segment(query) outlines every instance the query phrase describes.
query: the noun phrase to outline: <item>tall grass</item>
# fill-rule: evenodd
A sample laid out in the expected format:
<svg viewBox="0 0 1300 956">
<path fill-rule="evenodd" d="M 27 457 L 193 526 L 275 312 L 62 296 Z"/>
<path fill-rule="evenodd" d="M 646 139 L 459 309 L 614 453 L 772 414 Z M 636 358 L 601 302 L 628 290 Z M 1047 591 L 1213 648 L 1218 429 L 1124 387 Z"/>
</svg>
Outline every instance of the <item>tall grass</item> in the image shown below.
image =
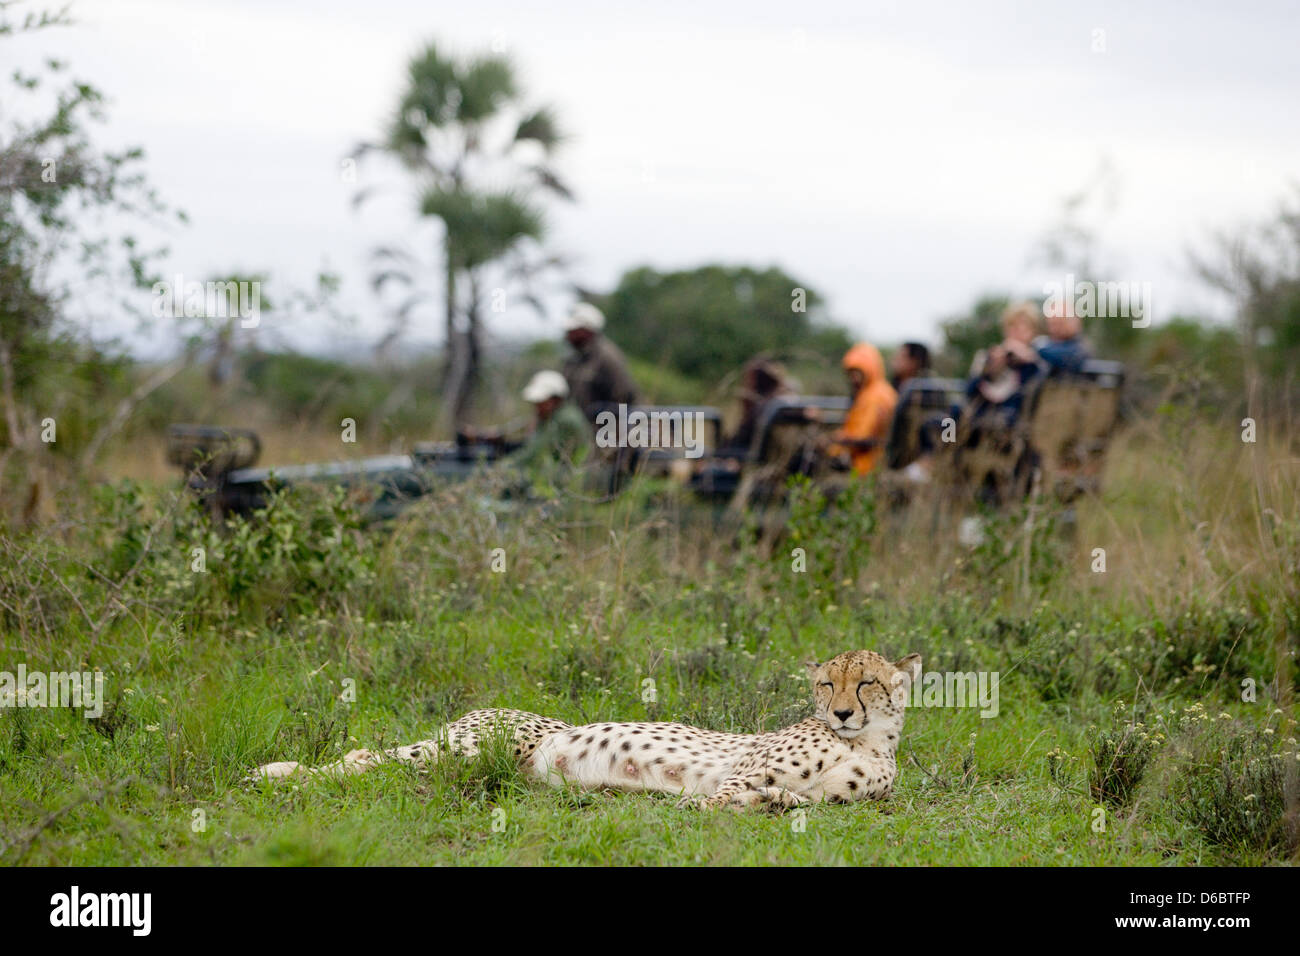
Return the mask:
<svg viewBox="0 0 1300 956">
<path fill-rule="evenodd" d="M 1245 446 L 1235 431 L 1161 417 L 1131 424 L 1115 443 L 1102 496 L 1078 502 L 1073 517 L 1044 502 L 988 518 L 985 546 L 961 547 L 948 512 L 890 509 L 866 484 L 827 509 L 810 487 L 794 487 L 781 536 L 762 535 L 756 519 L 731 522 L 671 485 L 645 482 L 613 502 L 593 502 L 577 488 L 548 504 L 496 504 L 491 477 L 442 489 L 387 526 L 364 528 L 347 498 L 327 490 L 284 495 L 265 513 L 218 528 L 175 487 L 127 483 L 80 491 L 45 528 L 0 534 L 0 668 L 102 669 L 109 690 L 104 719 L 58 710 L 0 711 L 0 856 L 17 861 L 417 862 L 384 838 L 393 828 L 424 843 L 433 859 L 491 862 L 681 860 L 849 862 L 1259 862 L 1292 857 L 1296 800 L 1294 704 L 1300 551 L 1300 474 L 1288 436 L 1272 432 Z M 350 749 L 425 737 L 470 706 L 519 706 L 575 721 L 677 718 L 729 730 L 775 729 L 806 714 L 807 690 L 798 663 L 855 647 L 923 654 L 927 671 L 999 671 L 1003 701 L 996 720 L 945 707 L 909 713 L 894 812 L 877 845 L 826 841 L 866 811 L 817 812 L 823 834 L 792 843 L 776 823 L 686 824 L 652 797 L 629 801 L 536 792 L 508 766 L 457 764 L 423 776 L 393 766 L 356 780 L 250 793 L 238 784 L 251 767 L 270 760 L 330 761 Z M 1172 728 L 1170 748 L 1130 757 L 1144 715 L 1169 707 L 1215 714 L 1213 747 L 1198 726 Z M 225 820 L 220 835 L 188 829 L 194 809 Z M 1109 809 L 1112 838 L 1088 829 L 1095 800 Z M 1225 810 L 1249 794 L 1264 817 Z M 504 549 L 506 571 L 492 571 L 495 548 Z M 1002 827 L 1013 806 L 1024 832 Z M 1106 571 L 1095 571 L 1094 548 L 1105 549 Z M 1171 774 L 1191 791 L 1155 785 Z M 496 808 L 516 823 L 493 830 Z"/>
</svg>

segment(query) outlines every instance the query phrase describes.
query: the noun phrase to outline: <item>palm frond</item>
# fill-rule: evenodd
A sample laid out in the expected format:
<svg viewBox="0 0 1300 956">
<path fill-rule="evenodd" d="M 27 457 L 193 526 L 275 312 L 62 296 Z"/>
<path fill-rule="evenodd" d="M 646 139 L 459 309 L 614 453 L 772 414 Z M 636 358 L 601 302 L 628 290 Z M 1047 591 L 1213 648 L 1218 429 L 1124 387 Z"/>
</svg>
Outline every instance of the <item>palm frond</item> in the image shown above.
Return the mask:
<svg viewBox="0 0 1300 956">
<path fill-rule="evenodd" d="M 415 258 L 409 251 L 397 246 L 381 245 L 375 247 L 371 252 L 372 259 L 400 262 L 411 264 L 416 262 Z"/>
<path fill-rule="evenodd" d="M 474 58 L 459 71 L 458 82 L 459 101 L 456 106 L 455 118 L 460 122 L 474 124 L 483 122 L 497 113 L 504 104 L 519 94 L 513 66 L 507 57 L 491 54 Z"/>
<path fill-rule="evenodd" d="M 554 110 L 548 106 L 542 106 L 522 118 L 516 130 L 514 138 L 515 142 L 526 141 L 534 141 L 540 144 L 546 152 L 550 152 L 565 139 L 560 129 Z"/>
<path fill-rule="evenodd" d="M 428 43 L 409 63 L 406 89 L 401 100 L 401 112 L 417 122 L 422 117 L 424 124 L 439 127 L 457 117 L 455 112 L 461 96 L 457 64 L 454 58 L 443 55 L 434 43 Z"/>
<path fill-rule="evenodd" d="M 573 201 L 575 196 L 572 190 L 550 169 L 544 166 L 537 165 L 530 167 L 530 171 L 536 176 L 539 185 L 566 200 Z"/>
<path fill-rule="evenodd" d="M 465 190 L 447 190 L 434 187 L 426 191 L 421 202 L 421 213 L 436 217 L 443 221 L 449 247 L 458 267 L 471 269 L 500 257 L 520 241 L 527 239 L 540 241 L 545 231 L 545 219 L 541 210 L 521 190 L 506 190 L 494 192 L 472 192 Z"/>
<path fill-rule="evenodd" d="M 423 114 L 400 108 L 390 121 L 384 135 L 384 148 L 395 156 L 410 169 L 421 165 L 428 144 L 425 134 L 426 125 L 421 118 Z"/>
<path fill-rule="evenodd" d="M 405 270 L 395 269 L 389 269 L 377 272 L 372 275 L 370 284 L 375 293 L 381 292 L 383 288 L 391 282 L 395 282 L 408 287 L 413 284 L 413 277 Z"/>
</svg>

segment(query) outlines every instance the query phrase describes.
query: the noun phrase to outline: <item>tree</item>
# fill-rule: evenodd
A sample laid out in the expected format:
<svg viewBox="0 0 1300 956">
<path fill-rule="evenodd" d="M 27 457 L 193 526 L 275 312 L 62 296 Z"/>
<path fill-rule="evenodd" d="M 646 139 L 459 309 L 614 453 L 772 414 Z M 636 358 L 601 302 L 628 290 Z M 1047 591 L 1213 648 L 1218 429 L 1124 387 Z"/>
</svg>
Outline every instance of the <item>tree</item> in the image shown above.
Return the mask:
<svg viewBox="0 0 1300 956">
<path fill-rule="evenodd" d="M 541 245 L 547 226 L 538 197 L 544 193 L 570 200 L 573 196 L 551 167 L 550 160 L 562 138 L 552 109 L 525 107 L 513 65 L 505 55 L 483 54 L 459 60 L 430 43 L 409 62 L 406 87 L 382 143 L 359 146 L 358 156 L 375 148 L 397 159 L 418 181 L 418 213 L 441 221 L 441 257 L 446 346 L 441 424 L 461 423 L 480 372 L 485 299 L 492 291 L 486 278 L 489 267 L 499 266 L 503 282 L 525 282 L 543 268 L 558 264 L 555 258 L 529 261 L 521 250 Z M 375 276 L 376 290 L 391 282 L 414 289 L 419 260 L 391 246 L 375 251 L 385 268 Z M 397 307 L 391 341 L 401 334 L 418 299 L 418 291 Z M 525 299 L 540 310 L 540 305 L 525 288 Z"/>
<path fill-rule="evenodd" d="M 941 323 L 944 345 L 940 361 L 941 370 L 959 376 L 965 376 L 977 352 L 996 343 L 1002 339 L 1001 316 L 1012 299 L 1003 294 L 985 294 L 977 300 L 968 314 L 948 319 Z"/>
<path fill-rule="evenodd" d="M 89 123 L 104 119 L 102 93 L 86 82 L 64 79 L 65 64 L 47 59 L 43 76 L 15 71 L 12 78 L 19 97 L 39 98 L 53 82 L 51 113 L 21 119 L 23 109 L 5 104 L 6 125 L 0 129 L 0 410 L 0 485 L 22 484 L 18 494 L 2 497 L 26 501 L 23 518 L 37 513 L 52 455 L 83 448 L 81 464 L 86 465 L 122 416 L 121 406 L 110 413 L 104 400 L 121 391 L 129 374 L 129 363 L 89 341 L 73 315 L 71 275 L 83 283 L 112 278 L 118 288 L 145 289 L 152 285 L 154 263 L 166 250 L 147 250 L 133 234 L 107 234 L 95 231 L 102 220 L 156 221 L 169 212 L 139 172 L 143 153 L 137 147 L 117 152 L 100 151 L 90 140 Z M 10 19 L 17 3 L 0 0 L 0 36 L 10 41 L 17 34 L 70 23 L 65 13 L 27 13 L 18 23 Z M 135 307 L 120 300 L 111 306 L 129 312 Z"/>
<path fill-rule="evenodd" d="M 850 344 L 847 332 L 822 318 L 822 299 L 814 290 L 780 270 L 712 265 L 686 271 L 661 273 L 647 266 L 625 272 L 614 291 L 599 301 L 606 313 L 608 333 L 627 353 L 693 378 L 714 382 L 755 355 L 812 352 L 837 361 Z"/>
<path fill-rule="evenodd" d="M 1300 189 L 1289 201 L 1284 200 L 1271 220 L 1232 233 L 1222 232 L 1213 237 L 1211 251 L 1191 253 L 1192 266 L 1201 279 L 1217 290 L 1231 297 L 1236 307 L 1236 319 L 1241 338 L 1242 358 L 1250 405 L 1271 396 L 1271 401 L 1261 401 L 1261 407 L 1291 408 L 1297 383 L 1295 370 L 1300 364 Z"/>
</svg>

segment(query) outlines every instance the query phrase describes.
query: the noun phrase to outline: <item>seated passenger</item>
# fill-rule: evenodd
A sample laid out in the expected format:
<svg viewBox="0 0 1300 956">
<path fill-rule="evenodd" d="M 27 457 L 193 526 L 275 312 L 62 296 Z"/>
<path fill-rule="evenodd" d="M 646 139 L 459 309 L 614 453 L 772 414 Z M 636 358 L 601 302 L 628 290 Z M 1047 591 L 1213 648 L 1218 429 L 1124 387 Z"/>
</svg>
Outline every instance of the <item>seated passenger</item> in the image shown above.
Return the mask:
<svg viewBox="0 0 1300 956">
<path fill-rule="evenodd" d="M 886 379 L 883 359 L 878 349 L 868 343 L 858 343 L 844 355 L 843 364 L 851 391 L 852 403 L 842 427 L 827 450 L 829 454 L 839 459 L 844 467 L 850 467 L 859 476 L 869 474 L 883 453 L 897 402 L 897 393 Z"/>
<path fill-rule="evenodd" d="M 923 344 L 915 342 L 904 342 L 892 356 L 890 365 L 891 383 L 896 392 L 901 393 L 904 385 L 912 379 L 929 377 L 930 371 L 930 357 L 928 348 Z"/>
<path fill-rule="evenodd" d="M 946 419 L 955 422 L 966 416 L 975 433 L 980 425 L 1008 427 L 1018 419 L 1023 404 L 1026 387 L 1042 372 L 1042 363 L 1032 345 L 1038 330 L 1038 309 L 1030 302 L 1009 305 L 1001 319 L 1003 338 L 1000 343 L 977 353 L 972 364 L 972 374 L 965 391 L 967 402 L 965 408 L 953 406 L 948 413 L 932 416 L 923 423 L 918 438 L 921 456 L 903 470 L 906 478 L 919 483 L 928 482 L 932 455 L 939 446 Z"/>
<path fill-rule="evenodd" d="M 569 386 L 560 372 L 545 370 L 535 374 L 522 392 L 522 397 L 534 407 L 536 422 L 534 430 L 521 448 L 505 460 L 536 477 L 553 477 L 568 466 L 582 462 L 592 443 L 591 430 L 582 412 L 568 400 Z"/>
<path fill-rule="evenodd" d="M 1047 335 L 1033 342 L 1039 357 L 1052 371 L 1079 372 L 1091 355 L 1089 348 L 1082 338 L 1082 324 L 1068 303 L 1064 303 L 1059 306 L 1047 309 Z"/>
<path fill-rule="evenodd" d="M 792 393 L 785 370 L 779 363 L 763 359 L 753 359 L 746 365 L 742 375 L 742 386 L 740 396 L 741 418 L 735 430 L 723 439 L 719 454 L 744 458 L 752 445 L 756 428 L 765 409 L 774 398 Z"/>
<path fill-rule="evenodd" d="M 1042 363 L 1032 344 L 1038 331 L 1038 310 L 1031 302 L 1009 306 L 1002 318 L 1003 341 L 977 355 L 973 367 L 974 374 L 966 388 L 968 415 L 994 414 L 1002 425 L 1010 426 L 1018 418 L 1024 400 L 1026 387 L 1042 370 Z"/>
</svg>

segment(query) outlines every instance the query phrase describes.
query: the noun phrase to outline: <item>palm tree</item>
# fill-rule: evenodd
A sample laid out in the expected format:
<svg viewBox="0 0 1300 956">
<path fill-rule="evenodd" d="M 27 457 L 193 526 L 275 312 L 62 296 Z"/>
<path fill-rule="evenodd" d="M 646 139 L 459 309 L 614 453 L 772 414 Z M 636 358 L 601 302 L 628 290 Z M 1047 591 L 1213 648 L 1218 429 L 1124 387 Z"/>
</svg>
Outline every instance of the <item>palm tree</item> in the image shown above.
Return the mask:
<svg viewBox="0 0 1300 956">
<path fill-rule="evenodd" d="M 526 280 L 541 268 L 560 264 L 556 257 L 530 263 L 521 256 L 522 248 L 540 246 L 547 227 L 538 196 L 544 192 L 570 200 L 572 195 L 548 164 L 561 139 L 554 113 L 548 108 L 525 108 L 511 61 L 503 55 L 484 54 L 461 59 L 446 55 L 431 43 L 413 57 L 408 67 L 406 87 L 381 143 L 359 146 L 358 155 L 375 148 L 396 158 L 418 181 L 419 214 L 440 220 L 446 348 L 441 426 L 462 421 L 479 375 L 483 333 L 482 312 L 486 290 L 485 270 L 492 265 L 505 268 L 505 281 Z M 415 262 L 401 251 L 386 247 L 375 251 L 386 267 L 374 277 L 376 290 L 390 280 L 413 286 Z M 399 307 L 389 341 L 402 333 L 414 301 L 409 299 Z M 524 298 L 539 307 L 530 293 Z"/>
</svg>

